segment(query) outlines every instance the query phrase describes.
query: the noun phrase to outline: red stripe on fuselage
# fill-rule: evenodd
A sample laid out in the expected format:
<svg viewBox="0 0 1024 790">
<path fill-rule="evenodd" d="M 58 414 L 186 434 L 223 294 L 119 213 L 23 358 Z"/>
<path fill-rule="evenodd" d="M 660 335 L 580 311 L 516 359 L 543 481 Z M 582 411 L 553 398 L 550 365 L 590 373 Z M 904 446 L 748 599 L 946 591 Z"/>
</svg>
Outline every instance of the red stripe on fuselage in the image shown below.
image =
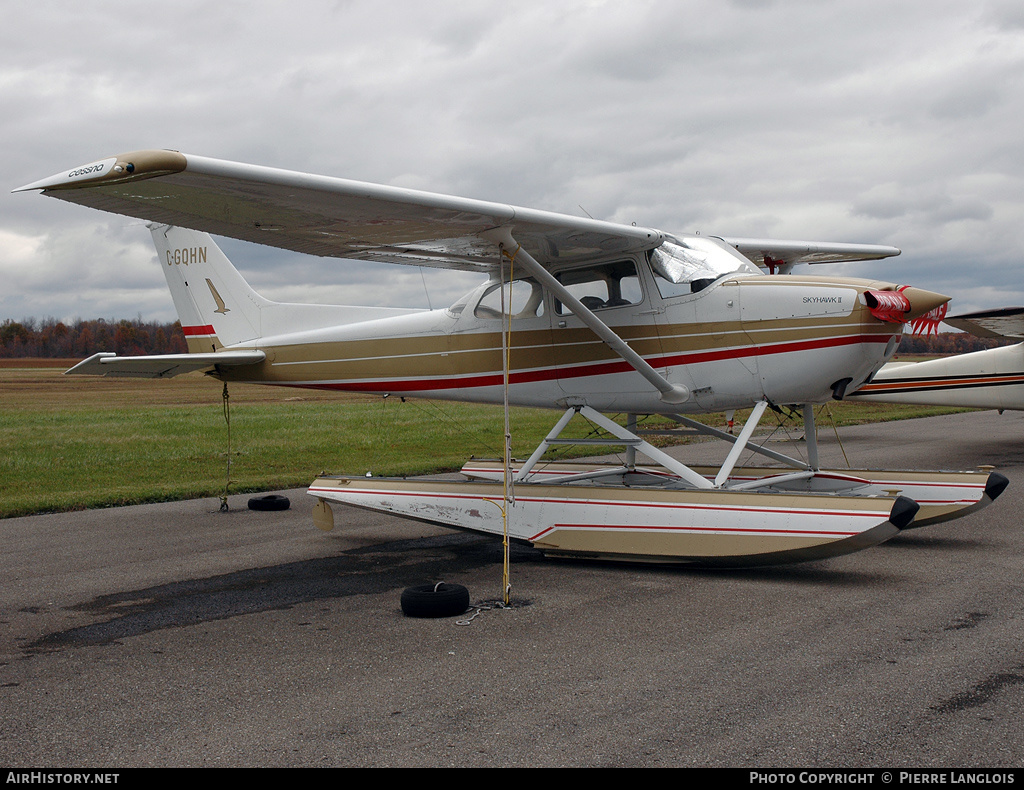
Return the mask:
<svg viewBox="0 0 1024 790">
<path fill-rule="evenodd" d="M 858 390 L 856 394 L 888 393 L 910 393 L 929 390 L 953 390 L 962 388 L 998 386 L 1024 383 L 1024 374 L 989 374 L 982 376 L 965 374 L 940 377 L 905 378 L 874 382 L 865 385 Z"/>
<path fill-rule="evenodd" d="M 858 335 L 842 337 L 790 342 L 761 346 L 748 346 L 724 350 L 687 353 L 648 358 L 648 362 L 655 368 L 726 360 L 869 343 L 887 343 L 890 335 Z M 502 373 L 428 379 L 345 382 L 318 384 L 294 384 L 299 387 L 359 392 L 406 392 L 496 386 L 503 385 Z M 559 368 L 550 368 L 510 373 L 509 382 L 515 384 L 613 374 L 632 371 L 633 367 L 624 361 L 614 361 Z"/>
</svg>

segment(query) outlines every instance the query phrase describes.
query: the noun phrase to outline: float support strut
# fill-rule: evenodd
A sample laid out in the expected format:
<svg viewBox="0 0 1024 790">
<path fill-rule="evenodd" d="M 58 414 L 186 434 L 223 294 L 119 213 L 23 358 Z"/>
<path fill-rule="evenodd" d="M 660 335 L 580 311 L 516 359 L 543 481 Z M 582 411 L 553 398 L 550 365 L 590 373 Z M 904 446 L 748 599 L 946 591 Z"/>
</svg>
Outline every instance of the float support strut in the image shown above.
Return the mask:
<svg viewBox="0 0 1024 790">
<path fill-rule="evenodd" d="M 734 468 L 742 452 L 745 448 L 767 406 L 767 401 L 763 400 L 756 403 L 736 441 L 732 446 L 715 479 L 714 487 L 722 487 Z"/>
</svg>

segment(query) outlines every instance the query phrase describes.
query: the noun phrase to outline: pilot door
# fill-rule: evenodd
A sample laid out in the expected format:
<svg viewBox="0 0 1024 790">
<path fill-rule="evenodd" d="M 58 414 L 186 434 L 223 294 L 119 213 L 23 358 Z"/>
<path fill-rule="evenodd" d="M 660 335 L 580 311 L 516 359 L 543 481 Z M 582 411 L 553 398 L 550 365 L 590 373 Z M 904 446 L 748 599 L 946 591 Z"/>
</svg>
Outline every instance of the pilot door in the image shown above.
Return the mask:
<svg viewBox="0 0 1024 790">
<path fill-rule="evenodd" d="M 636 395 L 648 393 L 656 400 L 657 392 L 565 305 L 552 297 L 554 352 L 559 373 L 559 385 L 565 396 L 589 403 L 600 402 L 604 408 L 615 408 L 617 398 L 629 395 L 631 403 L 636 403 Z M 644 286 L 635 260 L 624 260 L 558 271 L 554 274 L 565 289 L 625 341 L 632 349 L 645 358 L 658 359 L 663 351 L 653 317 L 648 309 Z"/>
</svg>

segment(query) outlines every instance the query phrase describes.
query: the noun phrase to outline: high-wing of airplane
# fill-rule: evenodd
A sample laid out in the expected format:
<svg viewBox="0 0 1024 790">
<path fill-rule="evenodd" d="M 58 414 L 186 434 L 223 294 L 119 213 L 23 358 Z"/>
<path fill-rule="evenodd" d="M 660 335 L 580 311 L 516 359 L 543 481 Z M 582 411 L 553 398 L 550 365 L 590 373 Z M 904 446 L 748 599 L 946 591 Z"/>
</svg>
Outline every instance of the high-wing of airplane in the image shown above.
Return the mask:
<svg viewBox="0 0 1024 790">
<path fill-rule="evenodd" d="M 1024 343 L 1017 344 L 919 362 L 888 362 L 869 382 L 850 395 L 860 400 L 1005 410 L 1024 410 Z M 942 318 L 947 324 L 980 337 L 1024 340 L 1024 307 L 1009 307 L 963 314 Z"/>
<path fill-rule="evenodd" d="M 525 540 L 549 554 L 736 566 L 796 561 L 838 555 L 882 542 L 908 527 L 958 517 L 988 504 L 1007 484 L 998 474 L 824 470 L 819 465 L 811 407 L 864 385 L 894 353 L 905 325 L 948 301 L 939 294 L 881 281 L 792 274 L 795 264 L 877 259 L 900 254 L 896 247 L 686 235 L 481 201 L 217 160 L 169 151 L 139 151 L 90 163 L 20 188 L 148 221 L 191 353 L 130 358 L 99 353 L 67 372 L 162 377 L 199 369 L 226 381 L 544 407 L 563 413 L 529 460 L 467 465 L 466 480 L 446 482 L 334 476 L 312 482 L 317 526 L 331 527 L 330 502 L 341 502 L 434 523 Z M 325 257 L 479 271 L 485 281 L 445 310 L 276 304 L 255 293 L 214 243 L 211 233 Z M 727 459 L 714 470 L 687 466 L 648 442 L 636 425 L 636 414 L 662 414 L 690 430 L 733 442 Z M 562 434 L 583 417 L 609 437 L 593 442 L 627 447 L 622 464 L 554 465 L 541 460 L 547 448 L 571 441 Z M 750 441 L 767 407 L 795 403 L 803 410 L 808 457 L 791 458 Z M 702 425 L 686 415 L 747 408 L 752 412 L 737 437 Z M 743 450 L 760 453 L 779 466 L 739 467 Z M 624 427 L 606 414 L 627 414 Z M 638 450 L 654 463 L 637 465 Z"/>
</svg>

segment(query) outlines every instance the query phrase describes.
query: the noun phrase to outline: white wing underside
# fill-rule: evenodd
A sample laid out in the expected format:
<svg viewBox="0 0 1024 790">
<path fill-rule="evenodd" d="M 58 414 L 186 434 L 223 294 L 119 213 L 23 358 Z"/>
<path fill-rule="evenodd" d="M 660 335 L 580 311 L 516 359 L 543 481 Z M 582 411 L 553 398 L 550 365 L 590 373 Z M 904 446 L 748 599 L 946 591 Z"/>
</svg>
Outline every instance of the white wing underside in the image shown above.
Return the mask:
<svg viewBox="0 0 1024 790">
<path fill-rule="evenodd" d="M 496 228 L 510 228 L 516 241 L 542 265 L 631 253 L 660 246 L 666 236 L 658 230 L 476 200 L 225 161 L 170 151 L 139 151 L 91 163 L 25 186 L 15 191 L 38 189 L 51 196 L 106 211 L 314 255 L 465 270 L 489 270 L 497 264 L 495 245 L 480 235 Z M 724 238 L 761 267 L 771 263 L 816 263 L 876 259 L 900 254 L 898 249 L 889 246 Z"/>
</svg>

